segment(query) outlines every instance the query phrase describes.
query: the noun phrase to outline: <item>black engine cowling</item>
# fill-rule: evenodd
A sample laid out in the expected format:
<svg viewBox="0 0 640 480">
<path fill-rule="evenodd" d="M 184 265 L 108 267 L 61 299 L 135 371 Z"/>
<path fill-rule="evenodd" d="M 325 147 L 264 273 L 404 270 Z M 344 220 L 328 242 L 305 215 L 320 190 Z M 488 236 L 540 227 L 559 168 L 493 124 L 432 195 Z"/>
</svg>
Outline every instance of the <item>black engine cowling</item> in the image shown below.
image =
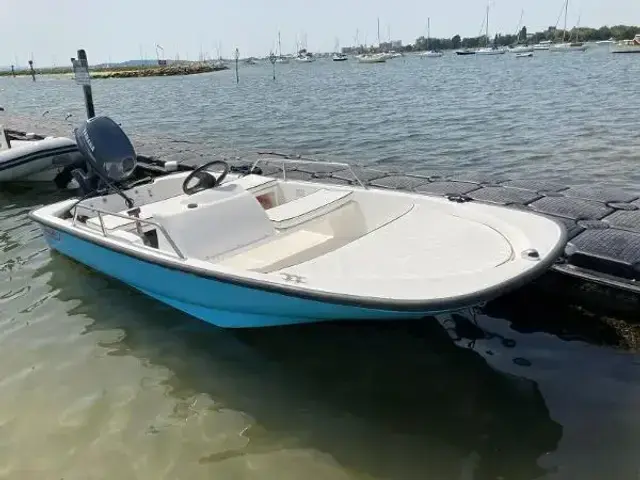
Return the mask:
<svg viewBox="0 0 640 480">
<path fill-rule="evenodd" d="M 137 163 L 137 155 L 131 142 L 119 125 L 110 118 L 105 116 L 98 116 L 85 121 L 81 127 L 75 129 L 74 134 L 78 148 L 86 160 L 87 164 L 86 172 L 81 169 L 76 169 L 71 172 L 78 183 L 83 194 L 87 194 L 93 191 L 98 190 L 111 184 L 118 184 L 127 180 L 134 173 Z"/>
</svg>

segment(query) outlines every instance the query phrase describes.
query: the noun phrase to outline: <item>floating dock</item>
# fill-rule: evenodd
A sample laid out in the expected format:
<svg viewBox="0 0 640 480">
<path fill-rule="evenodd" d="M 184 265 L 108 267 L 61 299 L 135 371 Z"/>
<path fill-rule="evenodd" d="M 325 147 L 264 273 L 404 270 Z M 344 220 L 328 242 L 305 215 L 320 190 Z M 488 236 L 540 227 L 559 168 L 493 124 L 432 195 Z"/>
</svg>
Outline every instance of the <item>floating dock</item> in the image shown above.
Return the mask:
<svg viewBox="0 0 640 480">
<path fill-rule="evenodd" d="M 579 280 L 579 284 L 602 287 L 605 289 L 582 288 L 582 300 L 606 303 L 605 307 L 613 313 L 622 313 L 632 319 L 640 320 L 640 193 L 632 194 L 619 189 L 596 185 L 570 186 L 532 179 L 505 179 L 461 173 L 452 177 L 426 172 L 405 173 L 351 165 L 355 174 L 367 187 L 408 191 L 430 195 L 443 196 L 454 202 L 480 202 L 528 210 L 551 217 L 563 223 L 568 231 L 568 241 L 563 256 L 551 269 L 572 283 L 566 277 Z M 311 163 L 300 157 L 266 152 L 250 158 L 235 159 L 229 162 L 237 169 L 248 171 L 256 158 L 287 158 L 285 178 L 343 185 L 358 185 L 357 181 L 346 166 Z M 204 151 L 200 145 L 172 140 L 165 142 L 156 139 L 152 141 L 132 135 L 137 152 L 163 160 L 175 160 L 195 165 L 211 160 L 211 152 Z M 274 160 L 257 163 L 263 175 L 282 176 L 282 167 Z M 60 132 L 60 123 L 54 134 L 69 136 L 71 127 L 62 123 L 65 132 Z M 557 279 L 550 283 L 552 291 L 558 288 Z M 15 135 L 25 134 L 19 129 L 11 132 Z M 15 120 L 4 124 L 14 126 Z M 296 165 L 296 159 L 306 161 Z M 568 292 L 555 292 L 564 295 Z"/>
</svg>

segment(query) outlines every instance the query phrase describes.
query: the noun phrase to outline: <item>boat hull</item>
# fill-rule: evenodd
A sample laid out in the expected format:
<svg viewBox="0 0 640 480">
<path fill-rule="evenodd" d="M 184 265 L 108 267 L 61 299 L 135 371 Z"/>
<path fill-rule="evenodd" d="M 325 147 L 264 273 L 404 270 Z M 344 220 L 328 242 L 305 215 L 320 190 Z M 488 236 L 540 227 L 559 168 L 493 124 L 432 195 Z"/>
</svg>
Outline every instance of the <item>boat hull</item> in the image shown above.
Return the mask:
<svg viewBox="0 0 640 480">
<path fill-rule="evenodd" d="M 23 142 L 27 145 L 22 145 L 18 142 L 14 142 L 12 148 L 0 151 L 0 182 L 25 181 L 47 181 L 52 179 L 62 168 L 73 163 L 80 155 L 76 145 L 70 139 L 49 139 L 33 142 Z"/>
<path fill-rule="evenodd" d="M 491 48 L 488 48 L 484 49 L 480 49 L 476 51 L 476 55 L 487 55 L 491 56 L 496 55 L 502 55 L 506 53 L 506 49 L 500 49 L 496 48 L 496 49 Z"/>
<path fill-rule="evenodd" d="M 588 46 L 585 44 L 554 44 L 549 49 L 550 52 L 555 53 L 584 52 L 587 50 Z"/>
<path fill-rule="evenodd" d="M 448 310 L 412 311 L 400 311 L 377 309 L 307 299 L 226 282 L 175 269 L 127 255 L 88 241 L 66 232 L 47 226 L 41 226 L 47 242 L 52 249 L 87 266 L 116 279 L 170 306 L 211 324 L 226 328 L 253 328 L 337 320 L 386 320 L 420 318 Z"/>
<path fill-rule="evenodd" d="M 360 57 L 358 60 L 359 63 L 368 64 L 385 63 L 387 59 L 385 58 L 387 57 Z"/>
<path fill-rule="evenodd" d="M 611 49 L 611 53 L 618 54 L 627 54 L 640 53 L 640 45 L 636 46 L 620 46 L 612 47 Z"/>
</svg>

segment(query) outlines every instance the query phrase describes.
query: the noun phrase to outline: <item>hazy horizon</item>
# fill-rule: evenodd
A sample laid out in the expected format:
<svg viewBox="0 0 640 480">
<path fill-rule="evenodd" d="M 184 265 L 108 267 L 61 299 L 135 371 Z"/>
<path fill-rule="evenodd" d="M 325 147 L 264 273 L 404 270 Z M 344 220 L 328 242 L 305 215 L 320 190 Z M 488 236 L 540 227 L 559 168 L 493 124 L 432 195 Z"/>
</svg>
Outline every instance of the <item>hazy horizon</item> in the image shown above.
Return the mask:
<svg viewBox="0 0 640 480">
<path fill-rule="evenodd" d="M 380 18 L 380 39 L 402 40 L 403 44 L 412 43 L 420 36 L 426 35 L 427 16 L 431 18 L 431 37 L 450 38 L 457 34 L 466 37 L 478 36 L 485 16 L 486 1 L 460 0 L 442 5 L 429 6 L 403 0 L 392 3 L 380 0 L 341 2 L 333 0 L 311 5 L 304 5 L 286 0 L 277 0 L 269 4 L 255 0 L 241 0 L 234 4 L 196 0 L 182 0 L 178 10 L 173 3 L 159 2 L 153 7 L 139 0 L 117 0 L 96 4 L 78 0 L 32 0 L 29 5 L 29 16 L 20 22 L 6 21 L 0 34 L 3 48 L 0 54 L 0 65 L 25 66 L 32 55 L 36 66 L 68 66 L 77 49 L 85 48 L 91 64 L 156 58 L 155 43 L 163 46 L 165 58 L 197 60 L 201 52 L 209 57 L 223 56 L 229 59 L 237 46 L 242 57 L 266 55 L 277 48 L 277 35 L 281 33 L 283 53 L 293 53 L 297 43 L 304 43 L 311 52 L 330 52 L 339 40 L 339 46 L 354 45 L 357 33 L 359 43 L 377 44 L 377 18 Z M 489 29 L 491 33 L 515 33 L 523 9 L 524 13 L 522 22 L 531 32 L 543 30 L 555 24 L 563 7 L 563 0 L 539 0 L 536 4 L 495 0 L 491 2 Z M 571 27 L 577 24 L 597 28 L 604 25 L 640 24 L 640 2 L 636 0 L 582 0 L 570 2 L 567 25 Z M 5 0 L 5 11 L 19 11 L 25 5 L 19 0 Z M 560 18 L 558 26 L 562 27 L 564 18 Z"/>
</svg>

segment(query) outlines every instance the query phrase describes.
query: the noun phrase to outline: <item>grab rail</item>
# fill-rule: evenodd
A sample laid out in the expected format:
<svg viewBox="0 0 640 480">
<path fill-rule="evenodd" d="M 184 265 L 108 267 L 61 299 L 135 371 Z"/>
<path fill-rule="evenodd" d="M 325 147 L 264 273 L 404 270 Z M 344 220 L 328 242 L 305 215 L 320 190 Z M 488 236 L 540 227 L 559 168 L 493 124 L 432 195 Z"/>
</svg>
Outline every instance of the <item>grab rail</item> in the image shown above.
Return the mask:
<svg viewBox="0 0 640 480">
<path fill-rule="evenodd" d="M 108 237 L 107 229 L 105 227 L 102 215 L 108 215 L 133 221 L 134 222 L 147 224 L 156 227 L 164 236 L 178 257 L 183 260 L 187 258 L 178 247 L 163 226 L 156 222 L 149 220 L 100 209 L 95 207 L 80 205 L 75 206 L 72 224 L 75 228 L 79 209 L 80 208 L 85 209 L 89 211 L 97 213 L 98 218 L 103 236 Z"/>
<path fill-rule="evenodd" d="M 259 162 L 274 162 L 282 164 L 283 181 L 286 181 L 286 164 L 311 164 L 332 165 L 345 167 L 351 174 L 356 182 L 364 189 L 368 188 L 355 173 L 353 169 L 349 164 L 342 162 L 319 161 L 302 159 L 278 158 L 258 158 L 252 165 L 250 171 L 251 173 Z"/>
</svg>

